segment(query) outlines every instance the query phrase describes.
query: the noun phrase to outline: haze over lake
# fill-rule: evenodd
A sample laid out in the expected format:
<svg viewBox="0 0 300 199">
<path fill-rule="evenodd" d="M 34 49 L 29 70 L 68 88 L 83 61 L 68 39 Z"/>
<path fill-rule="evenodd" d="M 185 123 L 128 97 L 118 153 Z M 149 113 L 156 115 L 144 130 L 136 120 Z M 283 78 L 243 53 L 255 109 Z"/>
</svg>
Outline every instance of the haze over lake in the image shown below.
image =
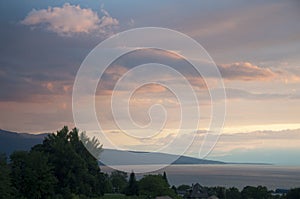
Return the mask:
<svg viewBox="0 0 300 199">
<path fill-rule="evenodd" d="M 248 165 L 228 164 L 226 165 L 172 165 L 160 170 L 152 173 L 163 173 L 163 171 L 166 171 L 170 184 L 173 185 L 189 184 L 190 185 L 197 182 L 204 186 L 220 186 L 231 187 L 233 186 L 241 189 L 244 187 L 249 185 L 256 186 L 260 185 L 265 186 L 269 189 L 284 188 L 288 189 L 294 187 L 300 187 L 300 167 L 292 166 L 261 165 Z M 111 172 L 112 168 L 101 166 L 101 170 L 104 172 Z M 133 172 L 136 167 L 141 167 L 141 165 L 130 165 L 126 166 L 121 166 L 127 168 L 132 168 Z M 140 178 L 146 174 L 137 174 L 137 177 Z"/>
</svg>

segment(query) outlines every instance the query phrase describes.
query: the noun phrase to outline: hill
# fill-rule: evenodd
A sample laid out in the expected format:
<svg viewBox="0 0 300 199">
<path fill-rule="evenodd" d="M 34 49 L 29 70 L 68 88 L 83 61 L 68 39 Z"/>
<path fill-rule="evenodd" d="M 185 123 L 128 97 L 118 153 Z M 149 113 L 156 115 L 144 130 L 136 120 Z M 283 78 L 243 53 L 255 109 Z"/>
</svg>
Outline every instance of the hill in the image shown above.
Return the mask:
<svg viewBox="0 0 300 199">
<path fill-rule="evenodd" d="M 169 162 L 173 162 L 173 164 L 225 164 L 224 162 L 201 159 L 186 156 L 182 156 L 177 159 L 176 155 L 161 153 L 138 152 L 136 151 L 125 151 L 108 149 L 104 149 L 101 155 L 102 159 L 103 159 L 107 162 L 111 161 L 120 165 L 128 165 L 133 163 L 138 164 L 164 164 Z M 35 134 L 12 132 L 0 129 L 0 152 L 5 153 L 8 155 L 17 150 L 24 150 L 28 151 L 33 146 L 37 144 L 41 144 L 44 138 L 48 135 L 47 133 L 34 135 Z M 141 161 L 137 161 L 136 157 L 137 153 L 141 157 L 145 156 Z M 174 162 L 171 160 L 175 160 Z"/>
<path fill-rule="evenodd" d="M 33 135 L 35 134 L 22 133 L 12 132 L 0 129 L 0 152 L 5 153 L 8 155 L 12 153 L 13 151 L 22 150 L 28 151 L 33 146 L 37 144 L 41 144 L 45 136 L 49 135 L 47 134 L 43 134 Z"/>
<path fill-rule="evenodd" d="M 178 155 L 168 154 L 164 153 L 152 152 L 128 151 L 115 150 L 111 149 L 104 149 L 104 150 L 101 154 L 101 160 L 105 160 L 102 162 L 108 163 L 108 165 L 130 165 L 134 163 L 136 165 L 160 164 L 167 164 L 171 162 L 174 162 L 171 164 L 226 164 L 225 162 L 209 160 L 205 159 L 201 159 L 185 156 L 180 156 L 178 159 Z M 103 165 L 104 164 L 100 162 L 100 164 L 102 164 Z"/>
</svg>

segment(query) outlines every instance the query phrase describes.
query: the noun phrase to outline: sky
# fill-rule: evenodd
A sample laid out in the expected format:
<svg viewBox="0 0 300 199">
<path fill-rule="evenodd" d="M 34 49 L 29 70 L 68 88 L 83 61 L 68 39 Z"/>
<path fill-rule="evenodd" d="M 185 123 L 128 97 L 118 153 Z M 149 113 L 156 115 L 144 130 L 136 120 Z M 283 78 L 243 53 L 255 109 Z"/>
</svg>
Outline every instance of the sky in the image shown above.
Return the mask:
<svg viewBox="0 0 300 199">
<path fill-rule="evenodd" d="M 134 28 L 151 27 L 162 27 L 178 31 L 190 37 L 202 45 L 214 62 L 222 77 L 226 93 L 226 115 L 222 132 L 214 148 L 206 158 L 234 162 L 265 162 L 286 165 L 300 165 L 300 53 L 300 3 L 295 0 L 285 1 L 239 1 L 235 0 L 219 1 L 194 1 L 182 2 L 170 0 L 164 1 L 81 1 L 1 0 L 0 8 L 0 128 L 12 131 L 34 133 L 54 132 L 66 125 L 74 127 L 72 104 L 72 92 L 77 73 L 82 63 L 96 45 L 117 33 Z M 105 71 L 97 87 L 95 108 L 97 116 L 100 121 L 104 134 L 119 148 L 153 151 L 171 142 L 176 136 L 184 143 L 193 142 L 187 152 L 180 143 L 174 147 L 174 153 L 181 153 L 185 151 L 186 155 L 197 157 L 202 142 L 211 120 L 212 104 L 209 97 L 210 89 L 217 92 L 217 86 L 208 88 L 204 78 L 196 74 L 192 66 L 177 52 L 171 52 L 155 49 L 141 49 L 129 53 L 116 59 Z M 180 104 L 173 93 L 162 85 L 152 84 L 141 86 L 133 93 L 128 104 L 133 121 L 139 128 L 135 129 L 130 127 L 135 136 L 151 134 L 152 139 L 133 139 L 117 127 L 110 107 L 112 94 L 119 79 L 136 66 L 148 63 L 159 63 L 171 66 L 186 78 L 192 86 L 199 101 L 199 107 L 192 106 L 186 100 L 187 108 L 191 112 L 197 108 L 201 109 L 201 117 L 198 128 L 186 128 L 181 132 L 177 131 L 180 124 Z M 151 70 L 151 76 L 139 76 L 140 80 L 150 78 L 178 83 L 172 75 L 159 70 Z M 159 134 L 152 134 L 144 128 L 150 122 L 157 126 L 161 125 L 162 116 L 155 116 L 163 113 L 159 107 L 153 108 L 154 103 L 165 107 L 163 115 L 165 119 L 164 127 Z M 114 93 L 122 99 L 133 84 L 128 83 Z M 191 126 L 195 118 L 191 115 L 186 118 Z M 122 115 L 118 115 L 120 121 L 125 121 Z M 217 78 L 213 76 L 208 78 L 213 81 Z M 194 57 L 200 60 L 203 55 Z M 117 108 L 122 109 L 122 104 Z"/>
</svg>

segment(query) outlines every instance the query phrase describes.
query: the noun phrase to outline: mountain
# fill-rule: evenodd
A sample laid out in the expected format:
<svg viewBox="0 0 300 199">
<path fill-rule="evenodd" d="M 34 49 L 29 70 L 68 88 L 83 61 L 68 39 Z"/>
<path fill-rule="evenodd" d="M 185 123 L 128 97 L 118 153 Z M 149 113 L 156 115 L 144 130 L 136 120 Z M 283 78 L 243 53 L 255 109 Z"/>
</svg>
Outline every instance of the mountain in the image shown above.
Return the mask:
<svg viewBox="0 0 300 199">
<path fill-rule="evenodd" d="M 202 159 L 201 159 L 185 156 L 180 156 L 178 159 L 178 155 L 168 154 L 164 153 L 152 152 L 129 151 L 125 151 L 109 149 L 104 149 L 102 153 L 100 155 L 102 162 L 99 163 L 103 165 L 103 162 L 109 165 L 139 165 L 162 164 L 169 164 L 170 162 L 174 162 L 171 164 L 226 164 L 225 162 Z"/>
<path fill-rule="evenodd" d="M 31 147 L 37 144 L 41 144 L 43 140 L 48 134 L 43 134 L 33 135 L 35 134 L 22 133 L 12 132 L 0 129 L 0 151 L 1 153 L 5 153 L 8 155 L 12 153 L 13 151 L 22 150 L 30 150 Z"/>
<path fill-rule="evenodd" d="M 139 152 L 133 151 L 125 151 L 108 149 L 104 149 L 101 154 L 101 158 L 107 163 L 112 163 L 120 165 L 129 165 L 133 163 L 138 164 L 165 164 L 171 162 L 174 164 L 226 164 L 220 161 L 216 161 L 194 158 L 192 157 L 182 156 L 177 159 L 178 156 L 170 154 L 160 153 Z M 35 134 L 22 133 L 12 132 L 0 129 L 0 152 L 5 153 L 8 155 L 17 150 L 30 150 L 31 147 L 37 144 L 41 144 L 44 138 L 48 135 L 47 133 L 34 135 Z"/>
</svg>

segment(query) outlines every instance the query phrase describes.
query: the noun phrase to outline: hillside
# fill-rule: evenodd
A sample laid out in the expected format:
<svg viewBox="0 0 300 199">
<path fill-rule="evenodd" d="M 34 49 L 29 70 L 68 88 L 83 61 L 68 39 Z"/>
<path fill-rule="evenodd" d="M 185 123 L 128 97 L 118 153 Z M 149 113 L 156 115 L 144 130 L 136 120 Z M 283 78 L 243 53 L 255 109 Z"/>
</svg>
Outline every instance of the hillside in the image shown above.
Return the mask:
<svg viewBox="0 0 300 199">
<path fill-rule="evenodd" d="M 101 155 L 101 159 L 103 160 L 110 165 L 129 165 L 133 164 L 137 165 L 158 164 L 167 164 L 171 162 L 174 162 L 171 164 L 226 164 L 225 162 L 208 160 L 204 159 L 201 159 L 185 156 L 178 157 L 177 155 L 168 154 L 164 153 L 159 153 L 155 152 L 155 153 L 131 151 L 124 151 L 108 149 L 104 149 L 104 150 Z"/>
<path fill-rule="evenodd" d="M 137 152 L 136 151 L 132 152 L 116 150 L 108 149 L 104 149 L 101 155 L 102 159 L 103 159 L 107 162 L 111 161 L 120 165 L 126 165 L 134 163 L 137 164 L 163 164 L 174 161 L 173 164 L 225 164 L 224 162 L 201 159 L 184 156 L 179 157 L 176 161 L 177 156 L 169 154 L 159 153 Z M 43 140 L 48 134 L 40 134 L 36 135 L 32 134 L 12 132 L 0 129 L 0 152 L 10 154 L 14 151 L 19 150 L 30 150 L 31 147 L 37 144 L 41 144 Z M 136 157 L 137 153 L 140 157 L 144 157 L 141 161 L 137 161 Z"/>
<path fill-rule="evenodd" d="M 37 144 L 41 144 L 45 136 L 47 136 L 47 134 L 43 134 L 33 135 L 35 134 L 22 133 L 12 132 L 0 129 L 0 152 L 8 154 L 10 154 L 14 151 L 21 150 L 30 150 L 31 147 Z"/>
</svg>

